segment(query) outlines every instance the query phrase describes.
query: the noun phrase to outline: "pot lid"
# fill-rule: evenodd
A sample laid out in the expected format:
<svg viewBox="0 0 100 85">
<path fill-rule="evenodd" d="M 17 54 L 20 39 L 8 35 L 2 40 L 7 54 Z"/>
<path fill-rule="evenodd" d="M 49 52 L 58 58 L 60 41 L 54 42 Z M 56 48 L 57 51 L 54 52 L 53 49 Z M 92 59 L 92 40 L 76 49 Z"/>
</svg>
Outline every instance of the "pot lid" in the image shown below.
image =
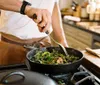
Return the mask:
<svg viewBox="0 0 100 85">
<path fill-rule="evenodd" d="M 0 82 L 1 80 L 0 85 L 57 85 L 55 81 L 54 81 L 50 78 L 42 74 L 30 71 L 22 70 L 12 70 L 8 71 L 2 72 L 0 74 Z"/>
</svg>

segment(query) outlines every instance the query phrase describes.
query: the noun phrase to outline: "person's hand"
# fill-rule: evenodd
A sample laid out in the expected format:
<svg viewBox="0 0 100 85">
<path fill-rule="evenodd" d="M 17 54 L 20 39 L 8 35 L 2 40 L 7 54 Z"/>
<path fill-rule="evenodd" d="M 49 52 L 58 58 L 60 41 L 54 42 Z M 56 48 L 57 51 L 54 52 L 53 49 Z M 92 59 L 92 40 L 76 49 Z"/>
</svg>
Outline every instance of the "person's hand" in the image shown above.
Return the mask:
<svg viewBox="0 0 100 85">
<path fill-rule="evenodd" d="M 31 8 L 27 8 L 25 11 L 25 14 L 29 17 L 31 18 L 36 22 L 40 32 L 45 32 L 49 29 L 51 22 L 51 16 L 50 12 L 46 9 L 40 9 L 29 7 Z M 34 18 L 33 15 L 37 16 Z"/>
</svg>

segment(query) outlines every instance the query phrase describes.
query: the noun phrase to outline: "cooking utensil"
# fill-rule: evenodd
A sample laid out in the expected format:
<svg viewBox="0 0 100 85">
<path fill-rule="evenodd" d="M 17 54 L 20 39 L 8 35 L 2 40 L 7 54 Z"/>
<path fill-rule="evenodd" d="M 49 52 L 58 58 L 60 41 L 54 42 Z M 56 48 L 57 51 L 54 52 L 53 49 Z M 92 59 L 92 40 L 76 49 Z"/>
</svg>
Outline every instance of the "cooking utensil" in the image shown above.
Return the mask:
<svg viewBox="0 0 100 85">
<path fill-rule="evenodd" d="M 36 50 L 32 50 L 27 53 L 27 59 L 28 65 L 26 66 L 28 66 L 30 70 L 42 73 L 53 74 L 67 73 L 70 72 L 75 71 L 80 65 L 83 58 L 83 56 L 82 52 L 79 51 L 72 48 L 66 48 L 67 51 L 69 55 L 71 55 L 76 56 L 80 59 L 75 62 L 67 64 L 52 65 L 51 65 L 36 63 L 31 61 L 31 58 L 34 57 L 35 53 L 36 55 Z M 50 52 L 54 51 L 52 50 L 57 50 L 58 52 L 63 54 L 62 48 L 61 50 L 60 47 L 46 47 L 46 50 Z M 40 49 L 42 52 L 43 47 L 42 49 Z"/>
<path fill-rule="evenodd" d="M 95 52 L 95 51 L 90 48 L 86 48 L 86 51 L 100 58 L 100 54 Z"/>
<path fill-rule="evenodd" d="M 45 32 L 57 45 L 60 45 L 58 46 L 62 49 L 66 56 L 68 55 L 68 54 L 64 46 L 56 41 L 52 36 L 50 36 L 48 31 Z"/>
<path fill-rule="evenodd" d="M 0 82 L 0 85 L 59 85 L 57 83 L 50 78 L 46 76 L 39 73 L 29 71 L 23 70 L 10 70 L 8 71 L 8 70 L 0 73 L 0 81 L 1 81 L 3 77 L 3 82 Z M 21 77 L 23 78 L 19 81 L 18 81 L 20 76 Z M 16 82 L 11 82 L 14 81 Z M 4 76 L 5 75 L 7 76 Z"/>
<path fill-rule="evenodd" d="M 44 32 L 57 44 L 58 44 L 60 48 L 64 51 L 65 55 L 69 55 L 68 54 L 64 46 L 59 43 L 55 40 L 54 41 L 53 37 L 50 36 L 48 31 Z M 35 14 L 33 14 L 33 19 L 37 19 L 37 15 Z M 43 26 L 43 28 L 44 28 L 44 27 Z"/>
</svg>

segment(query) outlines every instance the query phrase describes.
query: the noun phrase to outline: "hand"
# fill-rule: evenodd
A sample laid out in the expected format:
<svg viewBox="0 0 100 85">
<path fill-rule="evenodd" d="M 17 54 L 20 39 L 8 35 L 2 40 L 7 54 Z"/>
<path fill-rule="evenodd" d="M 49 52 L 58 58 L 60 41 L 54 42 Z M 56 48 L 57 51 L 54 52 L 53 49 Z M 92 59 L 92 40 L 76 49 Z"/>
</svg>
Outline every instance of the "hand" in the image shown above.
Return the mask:
<svg viewBox="0 0 100 85">
<path fill-rule="evenodd" d="M 48 30 L 48 28 L 50 28 L 50 24 L 51 24 L 51 15 L 50 12 L 47 9 L 37 9 L 37 8 L 32 8 L 31 6 L 30 8 L 27 8 L 27 10 L 25 10 L 25 13 L 28 17 L 32 18 L 36 22 L 40 32 L 46 32 Z M 35 14 L 36 16 L 34 19 L 33 15 Z M 29 7 L 29 6 L 28 6 Z"/>
</svg>

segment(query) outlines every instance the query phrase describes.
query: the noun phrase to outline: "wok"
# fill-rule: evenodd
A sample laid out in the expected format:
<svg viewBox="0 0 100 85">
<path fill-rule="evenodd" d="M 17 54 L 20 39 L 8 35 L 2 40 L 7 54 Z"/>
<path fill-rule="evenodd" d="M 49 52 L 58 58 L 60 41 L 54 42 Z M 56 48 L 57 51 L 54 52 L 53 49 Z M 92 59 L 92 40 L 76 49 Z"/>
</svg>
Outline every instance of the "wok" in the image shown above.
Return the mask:
<svg viewBox="0 0 100 85">
<path fill-rule="evenodd" d="M 79 57 L 79 60 L 76 61 L 72 63 L 66 64 L 60 64 L 56 65 L 52 64 L 53 65 L 44 64 L 36 63 L 31 61 L 31 57 L 35 57 L 34 56 L 36 53 L 36 49 L 34 49 L 28 52 L 27 55 L 27 65 L 29 69 L 30 70 L 42 73 L 51 74 L 58 74 L 63 73 L 61 74 L 66 73 L 72 72 L 76 70 L 77 70 L 77 69 L 80 65 L 82 61 L 83 57 L 83 56 L 82 52 L 79 51 L 75 49 L 71 48 L 66 48 L 67 51 L 69 55 L 73 55 L 74 56 Z M 54 51 L 53 50 L 53 49 L 56 50 L 61 53 L 64 54 L 62 50 L 58 47 L 46 47 L 46 50 L 50 52 Z M 43 48 L 39 50 L 45 50 Z"/>
</svg>

